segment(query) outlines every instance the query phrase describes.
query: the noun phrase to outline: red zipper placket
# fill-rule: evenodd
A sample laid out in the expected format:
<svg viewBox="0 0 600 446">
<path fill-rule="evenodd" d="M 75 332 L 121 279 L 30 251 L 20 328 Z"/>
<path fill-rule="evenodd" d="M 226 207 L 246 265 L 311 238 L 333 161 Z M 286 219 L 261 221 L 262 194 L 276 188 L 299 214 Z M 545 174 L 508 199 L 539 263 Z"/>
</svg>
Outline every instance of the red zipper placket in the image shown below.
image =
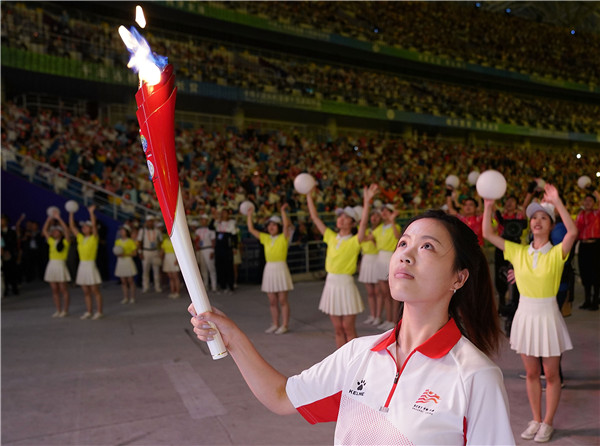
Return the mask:
<svg viewBox="0 0 600 446">
<path fill-rule="evenodd" d="M 386 413 L 389 411 L 389 405 L 394 394 L 396 389 L 399 378 L 403 371 L 407 363 L 412 356 L 417 350 L 413 350 L 406 359 L 403 364 L 400 370 L 398 370 L 397 364 L 395 359 L 391 352 L 386 349 L 388 353 L 394 362 L 395 366 L 396 366 L 397 372 L 394 378 L 393 384 L 385 403 L 383 407 L 382 405 L 378 411 Z"/>
</svg>

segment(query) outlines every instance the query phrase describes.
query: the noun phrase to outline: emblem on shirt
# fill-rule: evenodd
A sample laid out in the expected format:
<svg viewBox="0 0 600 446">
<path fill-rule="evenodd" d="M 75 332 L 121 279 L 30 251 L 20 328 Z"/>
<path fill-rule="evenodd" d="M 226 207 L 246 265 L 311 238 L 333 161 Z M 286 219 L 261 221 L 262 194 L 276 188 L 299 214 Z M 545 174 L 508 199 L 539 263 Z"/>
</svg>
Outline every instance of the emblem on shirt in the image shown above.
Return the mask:
<svg viewBox="0 0 600 446">
<path fill-rule="evenodd" d="M 426 389 L 414 403 L 412 409 L 422 413 L 425 413 L 430 415 L 435 412 L 435 408 L 434 404 L 439 404 L 440 396 L 433 392 L 428 389 Z"/>
<path fill-rule="evenodd" d="M 357 396 L 364 396 L 364 389 L 366 385 L 366 381 L 363 379 L 359 380 L 361 381 L 357 381 L 356 388 L 355 390 L 351 389 L 349 391 L 350 394 Z"/>
</svg>

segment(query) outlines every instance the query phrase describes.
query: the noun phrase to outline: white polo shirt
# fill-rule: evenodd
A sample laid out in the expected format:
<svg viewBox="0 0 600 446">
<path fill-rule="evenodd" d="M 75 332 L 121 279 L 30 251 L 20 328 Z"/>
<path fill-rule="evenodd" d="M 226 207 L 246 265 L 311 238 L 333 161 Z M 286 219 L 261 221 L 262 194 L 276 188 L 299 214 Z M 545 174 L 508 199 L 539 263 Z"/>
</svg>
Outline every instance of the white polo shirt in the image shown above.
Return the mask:
<svg viewBox="0 0 600 446">
<path fill-rule="evenodd" d="M 289 399 L 304 418 L 311 423 L 337 421 L 334 443 L 339 445 L 374 444 L 431 445 L 515 445 L 509 417 L 508 402 L 501 371 L 492 361 L 461 334 L 453 319 L 411 353 L 399 371 L 395 358 L 395 341 L 397 328 L 384 334 L 354 339 L 317 364 L 299 374 L 288 379 L 286 389 Z"/>
</svg>

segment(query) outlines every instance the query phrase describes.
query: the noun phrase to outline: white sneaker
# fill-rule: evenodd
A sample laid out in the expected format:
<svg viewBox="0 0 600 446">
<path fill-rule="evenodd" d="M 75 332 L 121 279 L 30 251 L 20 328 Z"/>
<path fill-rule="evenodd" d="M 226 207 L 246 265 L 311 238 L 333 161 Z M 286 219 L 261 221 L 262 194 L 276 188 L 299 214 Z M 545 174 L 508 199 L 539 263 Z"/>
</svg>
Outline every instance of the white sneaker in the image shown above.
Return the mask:
<svg viewBox="0 0 600 446">
<path fill-rule="evenodd" d="M 362 323 L 366 325 L 371 325 L 375 319 L 375 317 L 374 316 L 370 316 Z"/>
<path fill-rule="evenodd" d="M 53 313 L 52 318 L 55 318 L 60 317 L 60 311 L 55 311 L 57 312 Z"/>
<path fill-rule="evenodd" d="M 373 327 L 374 326 L 377 326 L 381 324 L 383 322 L 381 318 L 379 317 L 375 317 L 372 322 Z"/>
<path fill-rule="evenodd" d="M 68 312 L 66 310 L 62 310 L 64 311 L 61 311 L 58 317 L 63 318 L 68 316 Z"/>
<path fill-rule="evenodd" d="M 90 319 L 92 317 L 92 313 L 91 312 L 87 312 L 83 314 L 83 315 L 79 318 L 83 320 L 87 319 Z"/>
<path fill-rule="evenodd" d="M 265 333 L 270 334 L 271 334 L 278 330 L 278 329 L 277 325 L 271 325 L 267 330 L 266 328 Z"/>
<path fill-rule="evenodd" d="M 98 312 L 97 312 L 93 315 L 92 320 L 97 320 L 103 318 L 103 314 Z"/>
<path fill-rule="evenodd" d="M 287 333 L 289 330 L 287 326 L 282 326 L 278 328 L 277 329 L 274 333 L 274 334 L 278 335 Z"/>
<path fill-rule="evenodd" d="M 179 293 L 172 293 L 171 295 L 170 293 L 168 297 L 171 299 L 177 299 L 181 297 Z"/>
<path fill-rule="evenodd" d="M 521 438 L 529 440 L 533 439 L 540 428 L 541 423 L 534 420 L 531 420 L 528 424 L 528 426 L 526 430 L 521 433 Z"/>
<path fill-rule="evenodd" d="M 544 442 L 548 442 L 552 436 L 554 430 L 553 427 L 547 424 L 542 422 L 536 434 L 535 433 L 534 441 L 537 442 L 543 443 Z"/>
<path fill-rule="evenodd" d="M 125 298 L 119 303 L 123 304 L 127 304 L 129 301 L 129 299 Z"/>
</svg>

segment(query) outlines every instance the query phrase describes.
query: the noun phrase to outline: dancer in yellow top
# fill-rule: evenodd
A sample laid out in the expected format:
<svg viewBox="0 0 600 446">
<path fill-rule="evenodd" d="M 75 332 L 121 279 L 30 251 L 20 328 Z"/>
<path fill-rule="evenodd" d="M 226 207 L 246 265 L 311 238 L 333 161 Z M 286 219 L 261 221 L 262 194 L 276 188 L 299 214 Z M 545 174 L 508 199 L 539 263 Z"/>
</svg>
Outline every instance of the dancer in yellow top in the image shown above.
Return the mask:
<svg viewBox="0 0 600 446">
<path fill-rule="evenodd" d="M 129 227 L 123 226 L 120 230 L 120 238 L 115 241 L 113 251 L 117 257 L 117 263 L 115 269 L 115 276 L 120 278 L 123 294 L 123 299 L 120 304 L 135 304 L 135 293 L 136 287 L 134 279 L 137 273 L 137 268 L 133 259 L 137 254 L 137 243 L 130 236 L 131 232 Z"/>
<path fill-rule="evenodd" d="M 53 300 L 57 311 L 51 317 L 66 317 L 68 314 L 70 298 L 68 287 L 71 277 L 66 264 L 70 243 L 68 239 L 70 234 L 67 226 L 60 216 L 60 212 L 56 211 L 53 215 L 48 217 L 42 229 L 42 234 L 45 238 L 49 247 L 49 261 L 45 271 L 44 280 L 50 284 L 52 292 Z M 59 223 L 59 226 L 49 226 L 55 219 Z M 61 303 L 61 293 L 63 298 Z"/>
<path fill-rule="evenodd" d="M 525 439 L 533 439 L 537 442 L 548 442 L 553 434 L 553 420 L 560 399 L 561 387 L 559 372 L 560 355 L 565 351 L 572 349 L 572 344 L 563 318 L 558 308 L 556 298 L 564 265 L 578 234 L 575 224 L 560 198 L 557 189 L 546 183 L 543 203 L 532 202 L 525 211 L 530 220 L 530 229 L 533 235 L 533 242 L 528 246 L 510 242 L 497 235 L 492 228 L 492 217 L 494 200 L 485 200 L 483 220 L 483 236 L 489 241 L 504 252 L 504 258 L 513 264 L 516 283 L 521 294 L 513 322 L 510 337 L 511 348 L 520 354 L 526 370 L 526 381 L 527 393 L 533 417 L 527 428 L 520 436 Z M 550 241 L 550 233 L 555 222 L 555 210 L 557 210 L 567 230 L 566 234 L 562 242 L 552 247 Z M 541 406 L 540 357 L 541 357 L 546 378 L 546 415 L 542 418 Z"/>
<path fill-rule="evenodd" d="M 267 293 L 269 300 L 272 325 L 264 332 L 268 333 L 283 334 L 289 331 L 290 309 L 288 301 L 288 291 L 293 290 L 293 284 L 287 263 L 288 248 L 292 227 L 286 212 L 287 203 L 281 206 L 281 218 L 275 215 L 269 218 L 266 229 L 267 233 L 256 230 L 252 221 L 253 209 L 248 210 L 247 221 L 248 231 L 264 245 L 264 250 L 266 263 L 263 274 L 261 290 Z"/>
<path fill-rule="evenodd" d="M 87 208 L 91 219 L 81 223 L 81 232 L 76 226 L 73 212 L 69 213 L 69 225 L 72 232 L 76 236 L 77 242 L 77 248 L 80 260 L 77 271 L 76 284 L 81 285 L 84 293 L 86 307 L 86 311 L 81 317 L 81 319 L 92 319 L 96 320 L 103 317 L 103 303 L 98 284 L 102 284 L 102 280 L 96 264 L 96 259 L 99 241 L 95 212 L 96 205 L 92 205 Z M 96 312 L 92 315 L 93 309 L 92 294 L 94 295 L 96 303 Z"/>
<path fill-rule="evenodd" d="M 357 337 L 355 325 L 356 315 L 364 310 L 362 299 L 353 278 L 356 268 L 360 245 L 364 238 L 368 219 L 368 207 L 378 188 L 376 184 L 364 188 L 363 205 L 363 214 L 361 219 L 356 213 L 352 207 L 346 207 L 339 213 L 336 221 L 337 233 L 327 227 L 319 217 L 312 196 L 313 191 L 306 195 L 308 208 L 312 221 L 323 236 L 323 241 L 327 244 L 326 265 L 327 275 L 319 306 L 320 310 L 329 315 L 335 331 L 336 345 L 340 347 L 349 341 Z M 353 235 L 353 229 L 359 219 L 360 221 L 358 235 Z"/>
<path fill-rule="evenodd" d="M 386 204 L 381 209 L 382 222 L 378 227 L 374 229 L 372 235 L 375 240 L 378 251 L 378 260 L 377 264 L 378 276 L 378 284 L 379 292 L 382 298 L 387 320 L 378 325 L 378 328 L 385 330 L 395 327 L 398 318 L 400 302 L 393 299 L 390 290 L 388 279 L 388 273 L 390 260 L 395 249 L 401 234 L 401 226 L 394 222 L 399 213 L 392 204 Z"/>
<path fill-rule="evenodd" d="M 383 298 L 378 286 L 378 273 L 377 269 L 378 251 L 375 241 L 372 235 L 373 230 L 381 224 L 381 215 L 379 209 L 374 208 L 369 218 L 371 227 L 366 230 L 365 239 L 361 244 L 361 253 L 362 255 L 360 267 L 358 281 L 364 284 L 367 292 L 367 301 L 369 309 L 369 316 L 363 323 L 367 325 L 378 325 L 382 324 L 381 315 L 383 308 Z"/>
</svg>

